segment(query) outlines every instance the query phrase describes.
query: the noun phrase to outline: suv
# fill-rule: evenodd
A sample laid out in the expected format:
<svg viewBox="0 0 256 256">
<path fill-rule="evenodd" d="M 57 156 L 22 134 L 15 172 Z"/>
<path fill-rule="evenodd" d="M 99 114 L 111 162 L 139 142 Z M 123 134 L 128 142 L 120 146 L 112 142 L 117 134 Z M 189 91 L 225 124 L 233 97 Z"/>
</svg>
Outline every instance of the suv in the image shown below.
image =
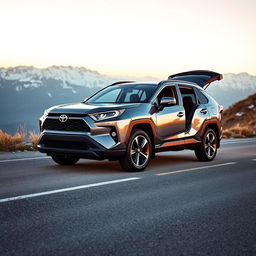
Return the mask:
<svg viewBox="0 0 256 256">
<path fill-rule="evenodd" d="M 39 121 L 41 133 L 38 145 L 39 151 L 51 156 L 56 163 L 63 165 L 73 165 L 81 158 L 102 160 L 106 159 L 119 161 L 122 168 L 128 171 L 141 171 L 147 167 L 151 158 L 154 158 L 157 152 L 188 149 L 193 150 L 199 161 L 210 161 L 214 159 L 220 144 L 222 130 L 220 121 L 223 107 L 203 90 L 213 81 L 222 79 L 222 74 L 210 71 L 199 70 L 175 74 L 170 76 L 165 80 L 158 83 L 138 83 L 127 81 L 117 82 L 99 91 L 81 103 L 60 105 L 47 109 Z"/>
</svg>

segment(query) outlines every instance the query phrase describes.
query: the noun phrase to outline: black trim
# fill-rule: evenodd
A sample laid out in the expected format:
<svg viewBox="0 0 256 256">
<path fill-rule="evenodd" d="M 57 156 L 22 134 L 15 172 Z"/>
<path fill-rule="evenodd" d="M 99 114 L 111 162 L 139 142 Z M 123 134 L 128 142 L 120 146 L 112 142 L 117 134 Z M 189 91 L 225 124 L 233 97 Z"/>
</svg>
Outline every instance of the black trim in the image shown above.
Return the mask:
<svg viewBox="0 0 256 256">
<path fill-rule="evenodd" d="M 199 136 L 199 138 L 194 135 L 194 136 L 185 137 L 181 138 L 175 139 L 165 141 L 160 145 L 164 145 L 166 143 L 171 142 L 184 141 L 190 139 L 194 139 L 198 142 L 187 144 L 186 143 L 181 145 L 173 145 L 166 147 L 161 147 L 156 148 L 156 153 L 160 152 L 175 151 L 183 150 L 188 149 L 193 149 L 201 142 L 201 138 Z"/>
<path fill-rule="evenodd" d="M 57 155 L 72 155 L 81 158 L 100 160 L 109 159 L 117 159 L 125 154 L 126 149 L 107 149 L 86 135 L 70 135 L 64 134 L 66 135 L 52 134 L 42 134 L 37 147 L 40 152 L 45 153 L 50 156 Z"/>
</svg>

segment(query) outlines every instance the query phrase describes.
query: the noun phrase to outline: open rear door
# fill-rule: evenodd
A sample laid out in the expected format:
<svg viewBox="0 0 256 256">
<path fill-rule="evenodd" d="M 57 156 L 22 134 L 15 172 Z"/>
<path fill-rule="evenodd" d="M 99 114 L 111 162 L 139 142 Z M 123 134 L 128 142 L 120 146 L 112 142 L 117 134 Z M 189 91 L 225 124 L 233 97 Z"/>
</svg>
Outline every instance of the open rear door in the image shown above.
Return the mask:
<svg viewBox="0 0 256 256">
<path fill-rule="evenodd" d="M 180 73 L 175 74 L 168 77 L 168 80 L 179 80 L 193 82 L 205 89 L 207 86 L 209 84 L 214 81 L 223 79 L 223 75 L 212 71 L 202 70 L 194 70 L 196 71 L 191 71 Z"/>
</svg>

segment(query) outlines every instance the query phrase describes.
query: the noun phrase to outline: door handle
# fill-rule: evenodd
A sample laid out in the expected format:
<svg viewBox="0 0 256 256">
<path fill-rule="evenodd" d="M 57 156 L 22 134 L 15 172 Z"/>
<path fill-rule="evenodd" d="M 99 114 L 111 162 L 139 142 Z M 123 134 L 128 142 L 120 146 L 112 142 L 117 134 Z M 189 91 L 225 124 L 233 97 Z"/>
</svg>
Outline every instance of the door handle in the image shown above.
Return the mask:
<svg viewBox="0 0 256 256">
<path fill-rule="evenodd" d="M 206 114 L 208 110 L 206 109 L 208 108 L 204 108 L 200 110 L 200 113 Z"/>
<path fill-rule="evenodd" d="M 179 112 L 177 115 L 179 117 L 181 117 L 185 114 L 183 112 Z"/>
</svg>

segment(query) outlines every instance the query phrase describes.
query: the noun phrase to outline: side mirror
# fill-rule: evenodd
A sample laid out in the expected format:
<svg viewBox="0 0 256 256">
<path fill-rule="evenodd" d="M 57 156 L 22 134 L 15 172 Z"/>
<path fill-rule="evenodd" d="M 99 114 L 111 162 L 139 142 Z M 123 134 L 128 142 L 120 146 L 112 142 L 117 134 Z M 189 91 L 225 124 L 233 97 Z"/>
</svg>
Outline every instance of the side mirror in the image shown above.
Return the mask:
<svg viewBox="0 0 256 256">
<path fill-rule="evenodd" d="M 177 103 L 175 98 L 173 97 L 162 97 L 160 102 L 160 106 L 164 106 L 162 107 L 176 105 L 176 103 Z"/>
</svg>

